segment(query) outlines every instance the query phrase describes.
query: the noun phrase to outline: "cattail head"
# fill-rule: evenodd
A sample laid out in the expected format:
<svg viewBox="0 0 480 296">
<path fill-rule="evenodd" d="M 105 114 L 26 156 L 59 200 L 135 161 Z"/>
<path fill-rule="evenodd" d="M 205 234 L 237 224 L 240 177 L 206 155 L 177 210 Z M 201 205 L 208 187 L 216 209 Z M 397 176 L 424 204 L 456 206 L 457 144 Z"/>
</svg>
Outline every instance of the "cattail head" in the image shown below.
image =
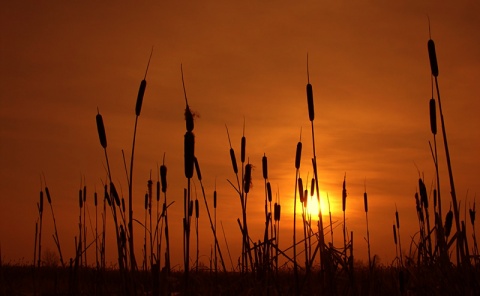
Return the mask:
<svg viewBox="0 0 480 296">
<path fill-rule="evenodd" d="M 263 177 L 265 180 L 268 179 L 268 167 L 267 158 L 264 153 L 264 156 L 262 158 L 262 167 Z"/>
<path fill-rule="evenodd" d="M 94 195 L 94 206 L 97 207 L 97 192 L 95 192 Z"/>
<path fill-rule="evenodd" d="M 103 121 L 103 119 L 100 113 L 97 113 L 96 118 L 97 129 L 101 145 L 104 149 L 107 147 L 107 142 L 105 129 Z"/>
<path fill-rule="evenodd" d="M 197 174 L 197 177 L 199 181 L 202 181 L 202 177 L 198 161 L 196 157 L 194 157 L 194 162 L 195 170 Z"/>
<path fill-rule="evenodd" d="M 279 219 L 279 211 L 278 206 L 279 206 L 276 202 L 274 205 L 274 221 L 278 221 Z"/>
<path fill-rule="evenodd" d="M 474 209 L 469 209 L 469 213 L 472 226 L 473 225 L 474 225 L 476 210 L 475 209 L 475 203 L 474 201 L 473 208 Z"/>
<path fill-rule="evenodd" d="M 185 177 L 189 179 L 193 177 L 194 163 L 194 157 L 195 159 L 194 153 L 195 139 L 194 135 L 191 131 L 187 131 L 184 138 L 184 159 Z"/>
<path fill-rule="evenodd" d="M 302 143 L 298 141 L 296 151 L 295 164 L 295 168 L 298 169 L 300 168 L 301 157 L 302 149 Z"/>
<path fill-rule="evenodd" d="M 397 240 L 396 227 L 394 223 L 393 225 L 393 230 L 394 242 L 396 246 L 397 244 Z"/>
<path fill-rule="evenodd" d="M 344 177 L 342 193 L 342 211 L 345 212 L 346 208 L 346 200 L 347 196 L 346 185 L 346 177 Z"/>
<path fill-rule="evenodd" d="M 45 187 L 45 191 L 48 203 L 51 204 L 51 198 L 49 190 L 47 186 Z"/>
<path fill-rule="evenodd" d="M 144 78 L 141 82 L 139 89 L 136 103 L 135 112 L 136 116 L 140 116 L 142 106 L 143 102 L 144 93 L 146 88 L 146 81 Z"/>
<path fill-rule="evenodd" d="M 267 182 L 267 194 L 268 200 L 271 204 L 272 200 L 272 193 L 271 186 L 270 182 Z"/>
<path fill-rule="evenodd" d="M 252 171 L 252 165 L 248 163 L 248 164 L 245 165 L 245 169 L 244 184 L 244 189 L 245 193 L 249 193 L 250 187 L 251 187 L 252 179 L 251 173 Z"/>
<path fill-rule="evenodd" d="M 160 168 L 161 184 L 161 191 L 165 193 L 167 189 L 167 167 L 164 165 L 163 164 Z"/>
<path fill-rule="evenodd" d="M 304 198 L 304 193 L 303 182 L 302 178 L 298 178 L 298 188 L 300 201 L 303 205 L 304 201 L 305 197 Z"/>
<path fill-rule="evenodd" d="M 397 209 L 395 213 L 396 219 L 397 228 L 400 228 L 399 219 L 399 215 Z"/>
<path fill-rule="evenodd" d="M 118 193 L 112 181 L 110 184 L 110 194 L 113 198 L 117 206 L 120 206 L 120 201 Z"/>
<path fill-rule="evenodd" d="M 218 207 L 217 206 L 217 192 L 215 189 L 214 192 L 213 196 L 214 202 L 213 201 L 214 204 L 214 208 Z"/>
<path fill-rule="evenodd" d="M 436 113 L 436 104 L 434 98 L 431 98 L 429 104 L 430 118 L 430 122 L 431 130 L 432 134 L 436 135 L 437 134 L 437 130 Z"/>
<path fill-rule="evenodd" d="M 194 114 L 189 107 L 187 103 L 187 105 L 185 111 L 186 128 L 188 132 L 192 132 L 194 128 Z"/>
<path fill-rule="evenodd" d="M 429 39 L 427 43 L 429 57 L 431 70 L 433 76 L 436 77 L 437 77 L 439 73 L 436 55 L 435 46 L 434 41 L 431 39 Z"/>
<path fill-rule="evenodd" d="M 148 193 L 150 197 L 150 199 L 153 195 L 153 182 L 150 178 L 147 182 L 147 185 Z"/>
<path fill-rule="evenodd" d="M 236 159 L 235 154 L 233 148 L 230 148 L 230 155 L 233 169 L 235 174 L 238 174 L 238 168 Z"/>
<path fill-rule="evenodd" d="M 447 238 L 450 234 L 452 226 L 453 218 L 453 213 L 451 209 L 447 214 L 446 216 L 444 230 L 445 228 L 445 235 Z"/>
<path fill-rule="evenodd" d="M 424 206 L 427 210 L 429 205 L 428 203 L 428 199 L 426 187 L 422 179 L 420 177 L 419 179 L 419 186 L 421 201 L 423 206 Z"/>
<path fill-rule="evenodd" d="M 366 213 L 368 213 L 368 201 L 367 192 L 364 192 L 364 208 Z"/>
<path fill-rule="evenodd" d="M 311 84 L 309 82 L 306 87 L 307 99 L 308 108 L 309 116 L 309 120 L 312 121 L 314 120 L 314 108 L 313 93 L 313 89 Z"/>
<path fill-rule="evenodd" d="M 156 184 L 156 197 L 157 203 L 160 199 L 160 181 L 157 181 Z"/>
<path fill-rule="evenodd" d="M 415 193 L 416 209 L 417 213 L 420 213 L 421 212 L 421 208 L 419 199 L 418 192 Z"/>
<path fill-rule="evenodd" d="M 148 193 L 145 193 L 144 200 L 144 209 L 147 210 L 148 208 Z"/>
<path fill-rule="evenodd" d="M 107 201 L 108 205 L 111 206 L 111 203 L 108 191 L 108 189 L 107 185 L 104 185 L 104 197 Z"/>
<path fill-rule="evenodd" d="M 199 216 L 199 203 L 197 198 L 195 201 L 195 214 L 197 215 L 195 215 L 198 220 Z"/>
</svg>

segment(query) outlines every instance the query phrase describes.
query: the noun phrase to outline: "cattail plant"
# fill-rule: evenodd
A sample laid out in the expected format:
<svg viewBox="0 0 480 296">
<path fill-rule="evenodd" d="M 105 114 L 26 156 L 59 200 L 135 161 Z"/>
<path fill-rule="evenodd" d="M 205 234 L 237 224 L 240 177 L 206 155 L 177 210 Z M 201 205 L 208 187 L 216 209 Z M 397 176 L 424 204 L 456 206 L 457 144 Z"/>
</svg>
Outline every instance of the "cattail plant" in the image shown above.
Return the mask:
<svg viewBox="0 0 480 296">
<path fill-rule="evenodd" d="M 224 271 L 226 271 L 221 250 L 220 249 L 216 235 L 216 231 L 215 230 L 216 228 L 212 220 L 208 204 L 206 197 L 205 190 L 203 185 L 202 176 L 198 160 L 195 156 L 194 158 L 194 164 L 195 170 L 197 174 L 197 177 L 200 183 L 202 191 L 202 195 L 204 200 L 205 206 L 209 220 L 210 225 L 215 241 L 215 250 L 219 254 L 222 266 Z M 196 207 L 198 206 L 196 203 Z M 195 202 L 198 203 L 198 201 Z"/>
<path fill-rule="evenodd" d="M 396 224 L 398 235 L 398 241 L 400 257 L 400 263 L 403 268 L 403 259 L 401 243 L 400 234 L 399 227 L 400 229 L 399 216 L 398 211 L 396 206 L 395 204 L 396 210 L 395 212 Z"/>
<path fill-rule="evenodd" d="M 371 270 L 373 268 L 371 260 L 370 245 L 369 229 L 368 216 L 368 198 L 366 190 L 366 184 L 365 182 L 364 200 L 364 209 L 366 218 L 367 234 L 367 241 L 368 251 L 369 269 Z"/>
<path fill-rule="evenodd" d="M 314 113 L 313 88 L 310 82 L 309 78 L 308 57 L 307 53 L 307 84 L 306 88 L 307 100 L 309 119 L 311 123 L 312 140 L 313 152 L 313 158 L 312 160 L 314 175 L 317 198 L 318 205 L 321 205 L 320 197 L 320 193 L 318 181 L 317 163 L 315 143 L 314 120 Z M 321 272 L 323 273 L 324 269 L 324 249 L 325 245 L 324 241 L 323 222 L 323 218 L 321 206 L 319 206 L 319 211 L 318 215 L 319 219 L 318 225 L 319 241 Z"/>
<path fill-rule="evenodd" d="M 195 137 L 193 133 L 194 125 L 194 117 L 189 107 L 186 92 L 183 74 L 183 68 L 181 64 L 182 86 L 183 84 L 184 96 L 186 105 L 185 112 L 186 128 L 187 130 L 184 137 L 184 172 L 187 179 L 187 188 L 184 206 L 186 208 L 183 212 L 188 212 L 188 216 L 184 216 L 184 235 L 185 239 L 184 262 L 184 268 L 186 284 L 185 288 L 188 290 L 189 272 L 190 231 L 191 219 L 193 207 L 193 202 L 191 199 L 191 178 L 193 177 L 195 153 L 194 154 L 195 141 Z"/>
<path fill-rule="evenodd" d="M 421 200 L 423 210 L 424 208 L 427 227 L 427 245 L 429 257 L 432 258 L 433 255 L 430 234 L 430 229 L 429 209 L 428 211 L 429 205 L 427 193 L 427 190 L 422 178 L 419 178 L 419 189 Z"/>
<path fill-rule="evenodd" d="M 303 205 L 303 186 L 299 189 L 301 181 L 299 176 L 299 172 L 301 160 L 302 148 L 301 135 L 300 140 L 297 144 L 295 158 L 295 167 L 296 171 L 295 184 L 294 203 L 293 224 L 293 256 L 294 266 L 295 288 L 297 296 L 299 292 L 299 286 L 298 269 L 296 255 L 297 257 L 296 246 L 296 217 L 297 195 L 297 184 L 298 184 L 300 199 L 300 201 Z"/>
<path fill-rule="evenodd" d="M 146 85 L 146 78 L 150 62 L 153 52 L 153 46 L 151 52 L 148 62 L 145 73 L 144 78 L 141 82 L 138 93 L 136 102 L 135 111 L 135 120 L 133 136 L 131 156 L 130 163 L 130 174 L 128 180 L 129 190 L 128 197 L 129 203 L 128 207 L 129 211 L 128 218 L 128 225 L 129 241 L 128 241 L 130 253 L 130 267 L 132 272 L 135 270 L 136 264 L 134 249 L 134 243 L 133 220 L 133 207 L 132 203 L 133 195 L 133 178 L 134 156 L 136 137 L 137 126 L 139 117 L 141 112 Z"/>
<path fill-rule="evenodd" d="M 345 213 L 346 209 L 346 200 L 347 196 L 346 185 L 346 174 L 345 174 L 343 182 L 342 197 L 342 203 L 343 221 L 343 230 L 344 246 L 344 250 L 345 254 L 344 255 L 346 259 L 346 248 L 347 244 L 346 239 L 347 241 L 346 234 L 346 217 Z"/>
<path fill-rule="evenodd" d="M 169 230 L 168 224 L 167 203 L 167 168 L 165 165 L 165 154 L 164 156 L 162 165 L 160 168 L 161 190 L 163 192 L 164 196 L 163 212 L 164 216 L 165 224 L 165 230 L 166 252 L 166 259 L 165 266 L 168 274 L 170 271 L 170 251 Z M 160 253 L 158 257 L 161 257 Z"/>
<path fill-rule="evenodd" d="M 111 208 L 114 221 L 116 238 L 117 240 L 117 247 L 118 259 L 119 267 L 122 274 L 124 269 L 123 251 L 121 246 L 120 235 L 118 227 L 118 223 L 117 219 L 115 202 L 118 207 L 120 203 L 119 197 L 112 180 L 112 177 L 108 159 L 107 148 L 107 141 L 105 129 L 102 117 L 97 108 L 96 122 L 100 143 L 104 151 L 107 167 L 108 178 L 110 182 L 110 198 L 107 199 Z M 105 190 L 108 194 L 106 186 Z M 132 235 L 132 233 L 129 234 Z"/>
<path fill-rule="evenodd" d="M 54 227 L 54 231 L 55 231 L 53 238 L 58 251 L 59 252 L 60 262 L 63 268 L 64 266 L 65 268 L 65 264 L 64 262 L 60 245 L 60 241 L 58 235 L 57 227 L 51 198 L 50 192 L 47 185 L 46 187 L 45 185 L 45 193 L 47 198 L 47 202 L 49 203 L 52 215 Z M 46 185 L 46 180 L 45 183 Z"/>
<path fill-rule="evenodd" d="M 431 73 L 434 78 L 437 95 L 442 132 L 446 157 L 450 183 L 450 190 L 452 199 L 453 211 L 457 233 L 459 234 L 457 240 L 457 249 L 459 249 L 462 262 L 466 262 L 464 246 L 463 241 L 465 240 L 461 234 L 461 228 L 460 224 L 459 211 L 457 201 L 456 192 L 454 184 L 453 174 L 450 157 L 443 113 L 442 109 L 440 93 L 439 89 L 438 78 L 439 72 L 434 41 L 431 39 L 430 28 L 430 23 L 429 25 L 429 39 L 427 45 L 430 63 Z"/>
<path fill-rule="evenodd" d="M 231 143 L 228 127 L 226 126 L 227 135 L 229 143 L 230 149 L 229 151 L 233 169 L 237 180 L 237 186 L 233 185 L 234 184 L 227 179 L 227 180 L 239 195 L 240 202 L 241 204 L 243 224 L 239 222 L 239 224 L 242 234 L 242 242 L 241 271 L 243 273 L 247 271 L 248 273 L 248 260 L 252 261 L 250 242 L 248 232 L 247 219 L 247 215 L 246 211 L 247 207 L 247 195 L 250 188 L 251 178 L 251 164 L 245 164 L 246 149 L 245 124 L 244 120 L 243 133 L 241 141 L 241 164 L 242 168 L 241 177 L 241 183 L 238 175 L 239 172 L 234 150 Z M 248 174 L 248 182 L 246 179 Z M 246 171 L 248 167 L 248 172 Z"/>
<path fill-rule="evenodd" d="M 42 229 L 43 219 L 44 199 L 44 194 L 42 190 L 40 192 L 40 196 L 39 203 L 37 203 L 37 206 L 39 214 L 39 219 L 38 246 L 38 261 L 37 265 L 39 269 L 41 267 L 42 249 L 41 251 L 42 241 Z"/>
</svg>

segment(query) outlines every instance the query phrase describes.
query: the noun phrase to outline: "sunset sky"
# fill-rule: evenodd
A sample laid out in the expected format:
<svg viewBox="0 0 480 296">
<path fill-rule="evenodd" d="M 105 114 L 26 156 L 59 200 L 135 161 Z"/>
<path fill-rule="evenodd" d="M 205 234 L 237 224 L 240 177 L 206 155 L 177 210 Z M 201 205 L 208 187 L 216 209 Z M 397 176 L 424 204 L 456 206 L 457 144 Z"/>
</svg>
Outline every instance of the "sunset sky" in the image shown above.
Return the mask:
<svg viewBox="0 0 480 296">
<path fill-rule="evenodd" d="M 366 260 L 366 228 L 363 197 L 365 183 L 369 198 L 369 220 L 372 254 L 378 254 L 382 263 L 388 265 L 395 257 L 392 229 L 396 205 L 400 214 L 402 245 L 407 254 L 411 239 L 418 230 L 414 199 L 420 171 L 430 192 L 435 180 L 435 171 L 429 144 L 434 139 L 430 131 L 428 103 L 432 95 L 427 45 L 429 34 L 427 14 L 430 18 L 432 38 L 435 42 L 440 73 L 438 77 L 457 194 L 460 199 L 462 216 L 480 192 L 480 85 L 478 81 L 480 65 L 480 1 L 390 1 L 206 1 L 115 1 L 115 5 L 102 1 L 3 1 L 0 10 L 0 240 L 2 260 L 13 263 L 29 263 L 33 260 L 34 238 L 42 173 L 51 192 L 63 254 L 66 259 L 74 256 L 74 241 L 78 231 L 78 191 L 85 180 L 88 192 L 88 209 L 94 226 L 93 191 L 102 193 L 105 176 L 105 159 L 94 122 L 98 107 L 105 123 L 112 176 L 118 189 L 127 197 L 128 189 L 122 158 L 122 148 L 129 161 L 134 125 L 136 96 L 153 46 L 143 107 L 138 123 L 134 178 L 134 216 L 143 222 L 143 199 L 150 173 L 155 183 L 164 153 L 168 174 L 168 198 L 173 202 L 169 219 L 173 244 L 173 267 L 182 269 L 182 240 L 183 190 L 187 185 L 183 170 L 184 101 L 180 69 L 182 63 L 189 106 L 199 115 L 195 122 L 196 156 L 200 162 L 207 198 L 211 204 L 215 181 L 218 194 L 218 226 L 222 220 L 234 264 L 240 255 L 241 234 L 236 221 L 241 216 L 240 199 L 226 179 L 235 180 L 230 160 L 226 124 L 238 159 L 244 119 L 248 158 L 255 168 L 248 207 L 249 230 L 253 241 L 263 239 L 264 217 L 264 186 L 260 159 L 265 154 L 268 158 L 270 182 L 282 205 L 280 248 L 285 249 L 292 244 L 293 199 L 295 179 L 295 150 L 302 129 L 303 151 L 301 177 L 312 176 L 312 142 L 305 90 L 307 52 L 315 103 L 315 134 L 321 199 L 325 205 L 327 193 L 331 201 L 333 220 L 339 222 L 334 235 L 341 246 L 341 194 L 344 175 L 347 183 L 347 229 L 354 232 L 356 259 Z M 198 181 L 194 178 L 198 197 L 201 201 L 200 228 L 200 260 L 207 265 L 213 241 Z M 438 140 L 442 199 L 445 214 L 450 202 L 450 190 L 442 138 L 439 132 Z M 45 208 L 43 231 L 43 249 L 56 250 L 51 236 L 54 232 L 50 209 Z M 109 224 L 107 249 L 109 262 L 116 265 L 111 212 L 106 216 Z M 138 261 L 142 261 L 143 229 L 135 222 L 135 245 Z M 219 239 L 226 263 L 230 266 L 223 235 Z M 89 241 L 94 239 L 89 225 Z"/>
</svg>

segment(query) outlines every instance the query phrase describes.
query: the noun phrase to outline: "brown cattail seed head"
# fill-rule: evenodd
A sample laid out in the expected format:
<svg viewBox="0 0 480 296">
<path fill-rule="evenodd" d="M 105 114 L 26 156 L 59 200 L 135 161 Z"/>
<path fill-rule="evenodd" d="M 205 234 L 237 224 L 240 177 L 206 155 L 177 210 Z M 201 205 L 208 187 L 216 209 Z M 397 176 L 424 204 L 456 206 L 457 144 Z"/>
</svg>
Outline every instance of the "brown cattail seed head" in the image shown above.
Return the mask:
<svg viewBox="0 0 480 296">
<path fill-rule="evenodd" d="M 191 131 L 187 131 L 184 138 L 184 159 L 185 173 L 185 177 L 189 179 L 193 177 L 194 163 L 194 157 L 195 159 L 194 153 L 195 139 L 194 135 Z"/>
<path fill-rule="evenodd" d="M 267 158 L 264 153 L 264 156 L 262 158 L 262 167 L 263 177 L 264 179 L 268 179 L 268 167 Z"/>
<path fill-rule="evenodd" d="M 364 192 L 364 208 L 366 213 L 368 213 L 368 199 L 367 194 L 368 193 Z"/>
<path fill-rule="evenodd" d="M 111 206 L 111 203 L 107 187 L 107 185 L 105 185 L 104 188 L 104 197 L 107 201 L 108 205 Z"/>
<path fill-rule="evenodd" d="M 140 116 L 143 100 L 144 94 L 146 87 L 146 81 L 144 78 L 141 82 L 139 89 L 136 103 L 135 112 L 136 116 Z"/>
<path fill-rule="evenodd" d="M 252 180 L 251 176 L 252 166 L 251 164 L 247 164 L 245 167 L 244 187 L 244 189 L 245 193 L 249 193 L 249 192 L 251 185 Z"/>
<path fill-rule="evenodd" d="M 40 196 L 39 209 L 39 213 L 42 214 L 43 212 L 43 191 L 40 191 Z"/>
<path fill-rule="evenodd" d="M 342 197 L 342 211 L 345 212 L 346 208 L 346 201 L 347 195 L 346 186 L 346 182 L 345 178 L 343 182 Z"/>
<path fill-rule="evenodd" d="M 397 245 L 397 241 L 396 228 L 394 223 L 393 225 L 393 231 L 394 241 L 395 245 Z"/>
<path fill-rule="evenodd" d="M 268 200 L 271 204 L 272 200 L 272 192 L 270 182 L 267 182 L 267 194 Z"/>
<path fill-rule="evenodd" d="M 199 216 L 199 203 L 197 198 L 195 201 L 195 209 L 196 217 L 198 220 Z"/>
<path fill-rule="evenodd" d="M 298 178 L 298 183 L 300 202 L 303 203 L 305 198 L 304 195 L 303 181 L 302 178 Z"/>
<path fill-rule="evenodd" d="M 100 113 L 99 112 L 96 116 L 96 119 L 97 129 L 101 145 L 104 149 L 107 147 L 107 142 L 105 129 L 103 121 L 103 119 Z"/>
<path fill-rule="evenodd" d="M 428 203 L 428 199 L 426 187 L 422 179 L 420 177 L 419 179 L 419 186 L 421 201 L 423 205 L 427 210 L 429 205 Z"/>
<path fill-rule="evenodd" d="M 157 181 L 156 184 L 156 197 L 157 203 L 160 199 L 160 181 Z"/>
<path fill-rule="evenodd" d="M 431 130 L 432 134 L 436 135 L 437 134 L 437 130 L 436 113 L 436 104 L 434 98 L 431 98 L 429 104 L 430 118 L 430 122 Z"/>
<path fill-rule="evenodd" d="M 313 93 L 313 89 L 311 84 L 309 82 L 306 87 L 307 97 L 308 108 L 309 116 L 309 120 L 312 121 L 314 120 L 314 110 Z"/>
<path fill-rule="evenodd" d="M 451 210 L 447 213 L 445 221 L 445 227 L 444 225 L 445 231 L 445 235 L 447 238 L 450 234 L 452 226 L 453 218 L 453 213 Z"/>
<path fill-rule="evenodd" d="M 144 209 L 147 210 L 148 208 L 148 193 L 145 193 L 144 200 Z"/>
<path fill-rule="evenodd" d="M 246 140 L 245 136 L 242 136 L 241 143 L 241 162 L 243 163 L 245 162 L 246 146 Z"/>
<path fill-rule="evenodd" d="M 48 203 L 51 204 L 51 198 L 50 193 L 48 187 L 45 187 L 45 191 Z"/>
<path fill-rule="evenodd" d="M 279 220 L 278 213 L 278 205 L 276 202 L 274 205 L 274 221 L 278 221 Z"/>
<path fill-rule="evenodd" d="M 230 155 L 233 169 L 235 174 L 238 174 L 238 170 L 237 163 L 235 155 L 233 148 L 230 148 Z M 243 161 L 242 162 L 243 164 Z"/>
<path fill-rule="evenodd" d="M 217 191 L 215 190 L 213 195 L 214 199 L 214 208 L 218 207 L 217 206 Z"/>
<path fill-rule="evenodd" d="M 194 116 L 190 109 L 188 105 L 187 104 L 185 111 L 186 128 L 188 132 L 192 132 L 194 128 Z"/>
<path fill-rule="evenodd" d="M 430 61 L 430 65 L 432 74 L 434 77 L 437 77 L 439 73 L 436 55 L 435 46 L 434 41 L 430 39 L 427 44 L 429 57 Z"/>
<path fill-rule="evenodd" d="M 197 175 L 198 180 L 201 181 L 202 181 L 202 177 L 200 169 L 197 158 L 195 156 L 194 158 L 194 164 Z"/>
<path fill-rule="evenodd" d="M 295 168 L 298 169 L 300 168 L 301 157 L 302 149 L 302 143 L 298 141 L 296 151 L 295 164 Z"/>
<path fill-rule="evenodd" d="M 94 204 L 96 208 L 97 205 L 97 192 L 95 192 L 94 195 Z"/>
<path fill-rule="evenodd" d="M 113 198 L 117 206 L 120 206 L 120 201 L 119 196 L 115 187 L 112 181 L 110 184 L 110 195 L 114 197 Z"/>
<path fill-rule="evenodd" d="M 400 228 L 399 219 L 399 215 L 397 210 L 395 214 L 396 218 L 397 228 Z"/>
<path fill-rule="evenodd" d="M 163 164 L 160 168 L 161 184 L 162 189 L 160 190 L 165 193 L 167 189 L 167 167 L 164 165 Z"/>
</svg>

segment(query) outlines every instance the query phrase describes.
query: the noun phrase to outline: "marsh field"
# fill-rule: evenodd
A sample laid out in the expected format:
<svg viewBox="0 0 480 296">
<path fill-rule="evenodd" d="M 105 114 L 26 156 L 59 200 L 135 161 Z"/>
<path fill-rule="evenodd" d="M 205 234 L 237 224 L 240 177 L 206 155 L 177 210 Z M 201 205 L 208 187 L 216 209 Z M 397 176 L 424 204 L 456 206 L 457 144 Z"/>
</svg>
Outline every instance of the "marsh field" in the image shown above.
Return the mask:
<svg viewBox="0 0 480 296">
<path fill-rule="evenodd" d="M 478 51 L 479 4 L 472 2 L 446 4 L 433 1 L 390 3 L 359 3 L 308 1 L 303 5 L 281 0 L 232 3 L 208 0 L 197 3 L 171 2 L 106 4 L 3 3 L 0 12 L 0 69 L 0 295 L 480 295 L 480 255 L 477 242 L 476 202 L 479 183 L 480 107 L 478 97 Z"/>
</svg>

